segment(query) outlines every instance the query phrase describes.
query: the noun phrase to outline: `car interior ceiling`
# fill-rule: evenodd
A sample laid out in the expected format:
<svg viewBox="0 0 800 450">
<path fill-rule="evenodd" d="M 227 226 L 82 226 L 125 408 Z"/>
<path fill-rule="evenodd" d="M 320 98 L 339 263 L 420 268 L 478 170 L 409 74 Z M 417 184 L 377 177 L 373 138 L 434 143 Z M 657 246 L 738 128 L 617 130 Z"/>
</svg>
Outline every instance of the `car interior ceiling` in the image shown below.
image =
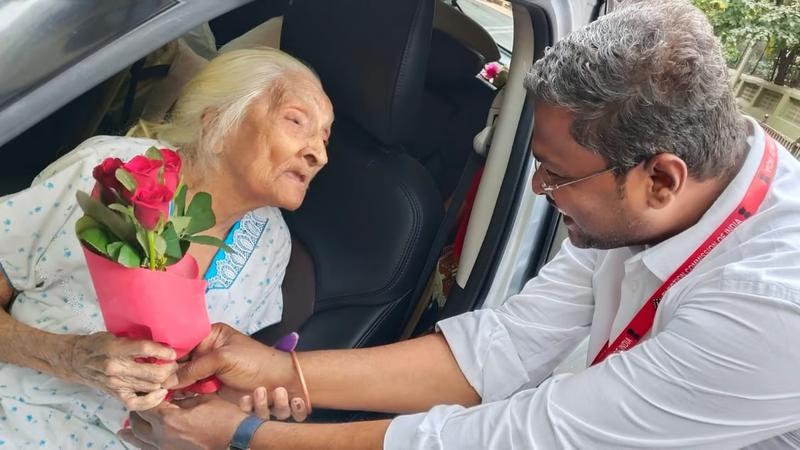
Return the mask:
<svg viewBox="0 0 800 450">
<path fill-rule="evenodd" d="M 280 47 L 315 68 L 335 106 L 336 117 L 329 148 L 330 162 L 313 183 L 300 210 L 284 214 L 293 234 L 293 251 L 284 283 L 284 321 L 256 334 L 268 344 L 289 331 L 300 330 L 302 349 L 359 347 L 396 341 L 417 299 L 410 296 L 420 277 L 430 243 L 439 226 L 445 204 L 461 174 L 475 135 L 485 126 L 486 116 L 496 92 L 495 88 L 476 76 L 487 59 L 479 51 L 432 25 L 435 0 L 413 0 L 376 4 L 367 0 L 297 0 L 255 1 L 209 22 L 218 47 L 273 17 L 284 16 Z M 121 133 L 125 129 L 113 115 L 105 115 L 119 92 L 130 93 L 128 71 L 124 71 L 80 96 L 3 147 L 4 156 L 14 161 L 0 176 L 0 195 L 23 189 L 47 165 L 93 134 Z"/>
</svg>

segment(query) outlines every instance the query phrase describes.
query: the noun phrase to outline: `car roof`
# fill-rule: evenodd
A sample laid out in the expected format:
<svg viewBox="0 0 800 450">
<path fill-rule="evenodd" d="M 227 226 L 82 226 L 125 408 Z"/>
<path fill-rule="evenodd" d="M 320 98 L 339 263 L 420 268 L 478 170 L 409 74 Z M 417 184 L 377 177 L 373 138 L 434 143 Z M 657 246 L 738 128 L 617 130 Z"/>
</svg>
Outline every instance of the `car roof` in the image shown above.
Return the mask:
<svg viewBox="0 0 800 450">
<path fill-rule="evenodd" d="M 0 54 L 0 92 L 0 145 L 4 144 L 57 109 L 165 43 L 180 36 L 191 29 L 252 0 L 105 0 L 101 2 L 54 2 L 50 0 L 0 0 L 0 41 L 5 42 Z"/>
</svg>

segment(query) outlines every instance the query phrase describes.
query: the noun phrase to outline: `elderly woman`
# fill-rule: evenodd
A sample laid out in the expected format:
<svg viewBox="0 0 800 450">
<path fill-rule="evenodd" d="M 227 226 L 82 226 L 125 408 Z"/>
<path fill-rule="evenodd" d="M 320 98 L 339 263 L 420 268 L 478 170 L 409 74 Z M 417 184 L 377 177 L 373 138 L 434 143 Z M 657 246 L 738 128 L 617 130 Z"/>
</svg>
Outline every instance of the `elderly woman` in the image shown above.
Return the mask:
<svg viewBox="0 0 800 450">
<path fill-rule="evenodd" d="M 174 380 L 175 364 L 154 365 L 138 362 L 142 356 L 174 360 L 174 351 L 157 343 L 117 338 L 106 332 L 73 225 L 81 213 L 75 202 L 75 191 L 93 189 L 92 167 L 111 155 L 126 160 L 154 145 L 177 148 L 184 160 L 183 177 L 192 192 L 210 192 L 217 225 L 207 233 L 225 240 L 234 252 L 218 252 L 214 247 L 192 245 L 188 252 L 196 258 L 207 282 L 207 306 L 211 322 L 224 322 L 247 334 L 281 320 L 282 306 L 280 286 L 290 252 L 290 236 L 278 208 L 295 209 L 301 205 L 310 181 L 327 162 L 326 147 L 332 120 L 332 107 L 313 71 L 277 49 L 232 51 L 212 61 L 184 89 L 167 122 L 158 124 L 139 123 L 128 137 L 95 136 L 47 168 L 27 190 L 0 199 L 0 306 L 0 448 L 125 448 L 115 434 L 126 418 L 127 409 L 144 410 L 160 404 Z"/>
</svg>

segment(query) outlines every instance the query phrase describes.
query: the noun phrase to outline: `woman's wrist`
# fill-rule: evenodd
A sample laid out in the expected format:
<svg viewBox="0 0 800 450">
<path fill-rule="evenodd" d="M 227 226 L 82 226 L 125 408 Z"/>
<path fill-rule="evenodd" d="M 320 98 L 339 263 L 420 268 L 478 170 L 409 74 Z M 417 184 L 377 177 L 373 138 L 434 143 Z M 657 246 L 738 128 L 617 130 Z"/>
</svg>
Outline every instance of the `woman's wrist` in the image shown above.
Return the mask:
<svg viewBox="0 0 800 450">
<path fill-rule="evenodd" d="M 51 333 L 31 327 L 7 315 L 2 319 L 4 332 L 0 334 L 9 339 L 4 339 L 6 349 L 11 351 L 1 359 L 6 362 L 29 368 L 61 378 L 72 381 L 72 370 L 68 362 L 76 335 L 63 335 Z"/>
<path fill-rule="evenodd" d="M 73 363 L 78 343 L 82 336 L 78 335 L 50 335 L 45 338 L 48 342 L 47 348 L 51 350 L 44 355 L 52 374 L 62 379 L 72 382 L 81 382 L 75 370 Z"/>
</svg>

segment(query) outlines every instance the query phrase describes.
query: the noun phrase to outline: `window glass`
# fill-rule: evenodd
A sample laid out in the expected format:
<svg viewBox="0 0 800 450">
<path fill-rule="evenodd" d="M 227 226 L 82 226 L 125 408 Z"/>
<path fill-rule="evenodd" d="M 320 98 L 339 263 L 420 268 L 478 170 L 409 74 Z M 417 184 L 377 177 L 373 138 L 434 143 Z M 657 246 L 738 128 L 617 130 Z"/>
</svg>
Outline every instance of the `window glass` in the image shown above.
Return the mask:
<svg viewBox="0 0 800 450">
<path fill-rule="evenodd" d="M 82 0 L 66 1 L 34 0 L 0 0 L 0 53 L 0 109 L 15 99 L 31 90 L 108 43 L 176 4 L 178 0 L 114 0 L 92 1 Z"/>
<path fill-rule="evenodd" d="M 457 0 L 455 3 L 463 12 L 487 30 L 501 49 L 510 54 L 513 42 L 513 22 L 511 6 L 509 2 L 504 0 Z M 451 0 L 446 0 L 446 2 L 453 3 Z"/>
</svg>

